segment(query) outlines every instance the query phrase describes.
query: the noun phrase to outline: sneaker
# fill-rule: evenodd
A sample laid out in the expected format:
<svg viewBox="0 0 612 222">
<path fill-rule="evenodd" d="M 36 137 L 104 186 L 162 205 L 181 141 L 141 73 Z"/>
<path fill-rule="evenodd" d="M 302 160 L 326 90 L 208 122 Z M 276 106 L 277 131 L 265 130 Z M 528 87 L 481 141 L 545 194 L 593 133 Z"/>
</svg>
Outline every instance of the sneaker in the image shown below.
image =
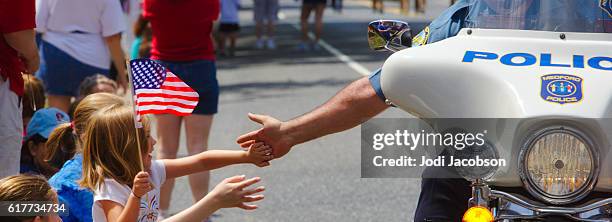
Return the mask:
<svg viewBox="0 0 612 222">
<path fill-rule="evenodd" d="M 264 47 L 264 41 L 263 39 L 259 39 L 257 40 L 255 45 L 256 49 L 263 49 Z"/>
<path fill-rule="evenodd" d="M 276 49 L 276 45 L 274 39 L 268 39 L 266 43 L 267 43 L 266 46 L 267 48 L 272 50 Z"/>
</svg>

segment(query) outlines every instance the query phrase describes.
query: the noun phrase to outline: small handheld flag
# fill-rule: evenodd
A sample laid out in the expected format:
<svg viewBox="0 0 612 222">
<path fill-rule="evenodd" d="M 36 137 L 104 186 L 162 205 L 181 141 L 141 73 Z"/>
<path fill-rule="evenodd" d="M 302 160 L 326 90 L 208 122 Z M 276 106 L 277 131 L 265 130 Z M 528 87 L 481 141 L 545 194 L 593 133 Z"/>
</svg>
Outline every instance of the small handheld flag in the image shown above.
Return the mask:
<svg viewBox="0 0 612 222">
<path fill-rule="evenodd" d="M 130 61 L 130 68 L 133 86 L 134 104 L 137 120 L 140 120 L 140 116 L 146 114 L 172 114 L 180 116 L 190 115 L 198 104 L 199 98 L 199 94 L 169 70 L 153 60 L 147 59 L 136 59 Z"/>
</svg>

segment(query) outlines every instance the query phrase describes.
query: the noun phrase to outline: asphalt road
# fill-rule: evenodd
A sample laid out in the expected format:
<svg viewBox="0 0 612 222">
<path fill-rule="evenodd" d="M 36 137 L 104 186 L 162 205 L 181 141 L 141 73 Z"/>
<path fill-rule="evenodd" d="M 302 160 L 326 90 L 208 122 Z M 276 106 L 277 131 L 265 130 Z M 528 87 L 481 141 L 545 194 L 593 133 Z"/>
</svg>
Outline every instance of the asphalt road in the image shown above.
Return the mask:
<svg viewBox="0 0 612 222">
<path fill-rule="evenodd" d="M 325 137 L 297 146 L 284 158 L 273 161 L 271 166 L 263 168 L 247 165 L 232 166 L 212 171 L 211 187 L 227 177 L 235 175 L 260 176 L 263 180 L 261 184 L 266 186 L 265 199 L 258 204 L 260 209 L 248 212 L 238 209 L 223 209 L 214 214 L 213 221 L 411 221 L 420 189 L 420 181 L 416 179 L 360 179 L 360 131 L 357 127 L 350 130 Z M 235 58 L 218 57 L 218 77 L 221 87 L 219 112 L 215 117 L 209 142 L 210 149 L 240 149 L 235 142 L 236 137 L 259 127 L 245 116 L 249 112 L 271 115 L 282 120 L 287 120 L 311 110 L 324 102 L 349 83 L 363 76 L 326 49 L 315 52 L 298 52 L 295 48 L 301 38 L 296 27 L 299 16 L 299 2 L 282 0 L 281 19 L 277 28 L 277 50 L 254 50 L 255 39 L 251 13 L 252 1 L 242 1 L 244 8 L 240 13 L 242 27 Z M 361 67 L 371 71 L 382 65 L 389 52 L 374 52 L 368 49 L 366 37 L 366 26 L 369 21 L 382 18 L 398 18 L 410 22 L 415 30 L 423 27 L 447 5 L 447 1 L 429 1 L 427 15 L 415 15 L 375 14 L 366 6 L 369 2 L 346 1 L 343 13 L 337 13 L 328 8 L 325 13 L 325 29 L 323 39 L 329 45 L 352 60 Z M 193 204 L 186 178 L 179 178 L 174 190 L 170 212 L 175 213 Z M 407 117 L 401 110 L 390 109 L 379 117 Z M 183 134 L 179 155 L 185 155 L 185 139 Z"/>
</svg>

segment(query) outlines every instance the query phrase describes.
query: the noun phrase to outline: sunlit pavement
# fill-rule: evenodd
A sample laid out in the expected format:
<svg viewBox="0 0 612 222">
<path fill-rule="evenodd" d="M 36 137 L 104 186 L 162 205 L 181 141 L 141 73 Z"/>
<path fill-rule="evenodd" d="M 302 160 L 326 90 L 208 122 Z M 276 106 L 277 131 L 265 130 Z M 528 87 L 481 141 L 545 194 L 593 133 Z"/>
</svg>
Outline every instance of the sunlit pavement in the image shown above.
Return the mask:
<svg viewBox="0 0 612 222">
<path fill-rule="evenodd" d="M 300 2 L 283 0 L 281 4 L 281 19 L 277 28 L 277 50 L 254 50 L 255 39 L 252 18 L 252 1 L 244 1 L 240 16 L 242 28 L 235 57 L 218 57 L 218 77 L 221 87 L 219 112 L 215 117 L 209 143 L 210 149 L 240 149 L 235 142 L 236 137 L 259 127 L 246 118 L 247 112 L 266 114 L 285 120 L 309 111 L 321 104 L 350 82 L 362 76 L 365 71 L 372 71 L 380 67 L 389 53 L 385 52 L 374 52 L 368 49 L 366 37 L 366 26 L 369 21 L 382 18 L 395 18 L 410 22 L 418 31 L 447 6 L 448 1 L 429 0 L 426 15 L 374 14 L 367 6 L 369 2 L 345 1 L 342 13 L 338 13 L 329 8 L 324 13 L 325 28 L 323 40 L 335 53 L 324 47 L 319 51 L 301 53 L 295 49 L 301 38 L 297 28 Z M 247 165 L 226 167 L 212 172 L 211 187 L 226 177 L 243 174 L 262 177 L 266 198 L 258 204 L 260 208 L 255 211 L 246 211 L 239 209 L 222 209 L 214 215 L 212 221 L 411 221 L 420 189 L 420 181 L 416 179 L 360 179 L 360 131 L 357 127 L 348 131 L 332 135 L 297 146 L 284 158 L 273 161 L 271 166 L 263 168 Z M 178 180 L 173 193 L 171 212 L 174 213 L 193 205 L 186 177 Z M 378 117 L 407 117 L 406 113 L 396 109 L 390 109 Z M 184 156 L 186 152 L 183 132 L 179 155 Z M 347 65 L 346 57 L 354 66 Z M 394 3 L 386 3 L 389 8 Z"/>
</svg>

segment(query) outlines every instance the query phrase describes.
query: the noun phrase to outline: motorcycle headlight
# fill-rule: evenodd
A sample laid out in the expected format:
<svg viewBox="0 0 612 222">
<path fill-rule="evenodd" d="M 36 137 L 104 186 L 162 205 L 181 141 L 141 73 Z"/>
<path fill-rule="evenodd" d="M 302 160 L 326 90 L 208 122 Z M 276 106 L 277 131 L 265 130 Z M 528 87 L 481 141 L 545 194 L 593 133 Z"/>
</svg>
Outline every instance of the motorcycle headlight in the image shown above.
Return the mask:
<svg viewBox="0 0 612 222">
<path fill-rule="evenodd" d="M 537 198 L 552 204 L 562 204 L 574 202 L 580 200 L 592 190 L 596 180 L 595 176 L 598 172 L 598 161 L 593 144 L 590 140 L 579 131 L 568 127 L 549 127 L 538 132 L 526 142 L 524 147 L 522 148 L 519 160 L 519 168 L 522 180 L 528 191 Z"/>
</svg>

